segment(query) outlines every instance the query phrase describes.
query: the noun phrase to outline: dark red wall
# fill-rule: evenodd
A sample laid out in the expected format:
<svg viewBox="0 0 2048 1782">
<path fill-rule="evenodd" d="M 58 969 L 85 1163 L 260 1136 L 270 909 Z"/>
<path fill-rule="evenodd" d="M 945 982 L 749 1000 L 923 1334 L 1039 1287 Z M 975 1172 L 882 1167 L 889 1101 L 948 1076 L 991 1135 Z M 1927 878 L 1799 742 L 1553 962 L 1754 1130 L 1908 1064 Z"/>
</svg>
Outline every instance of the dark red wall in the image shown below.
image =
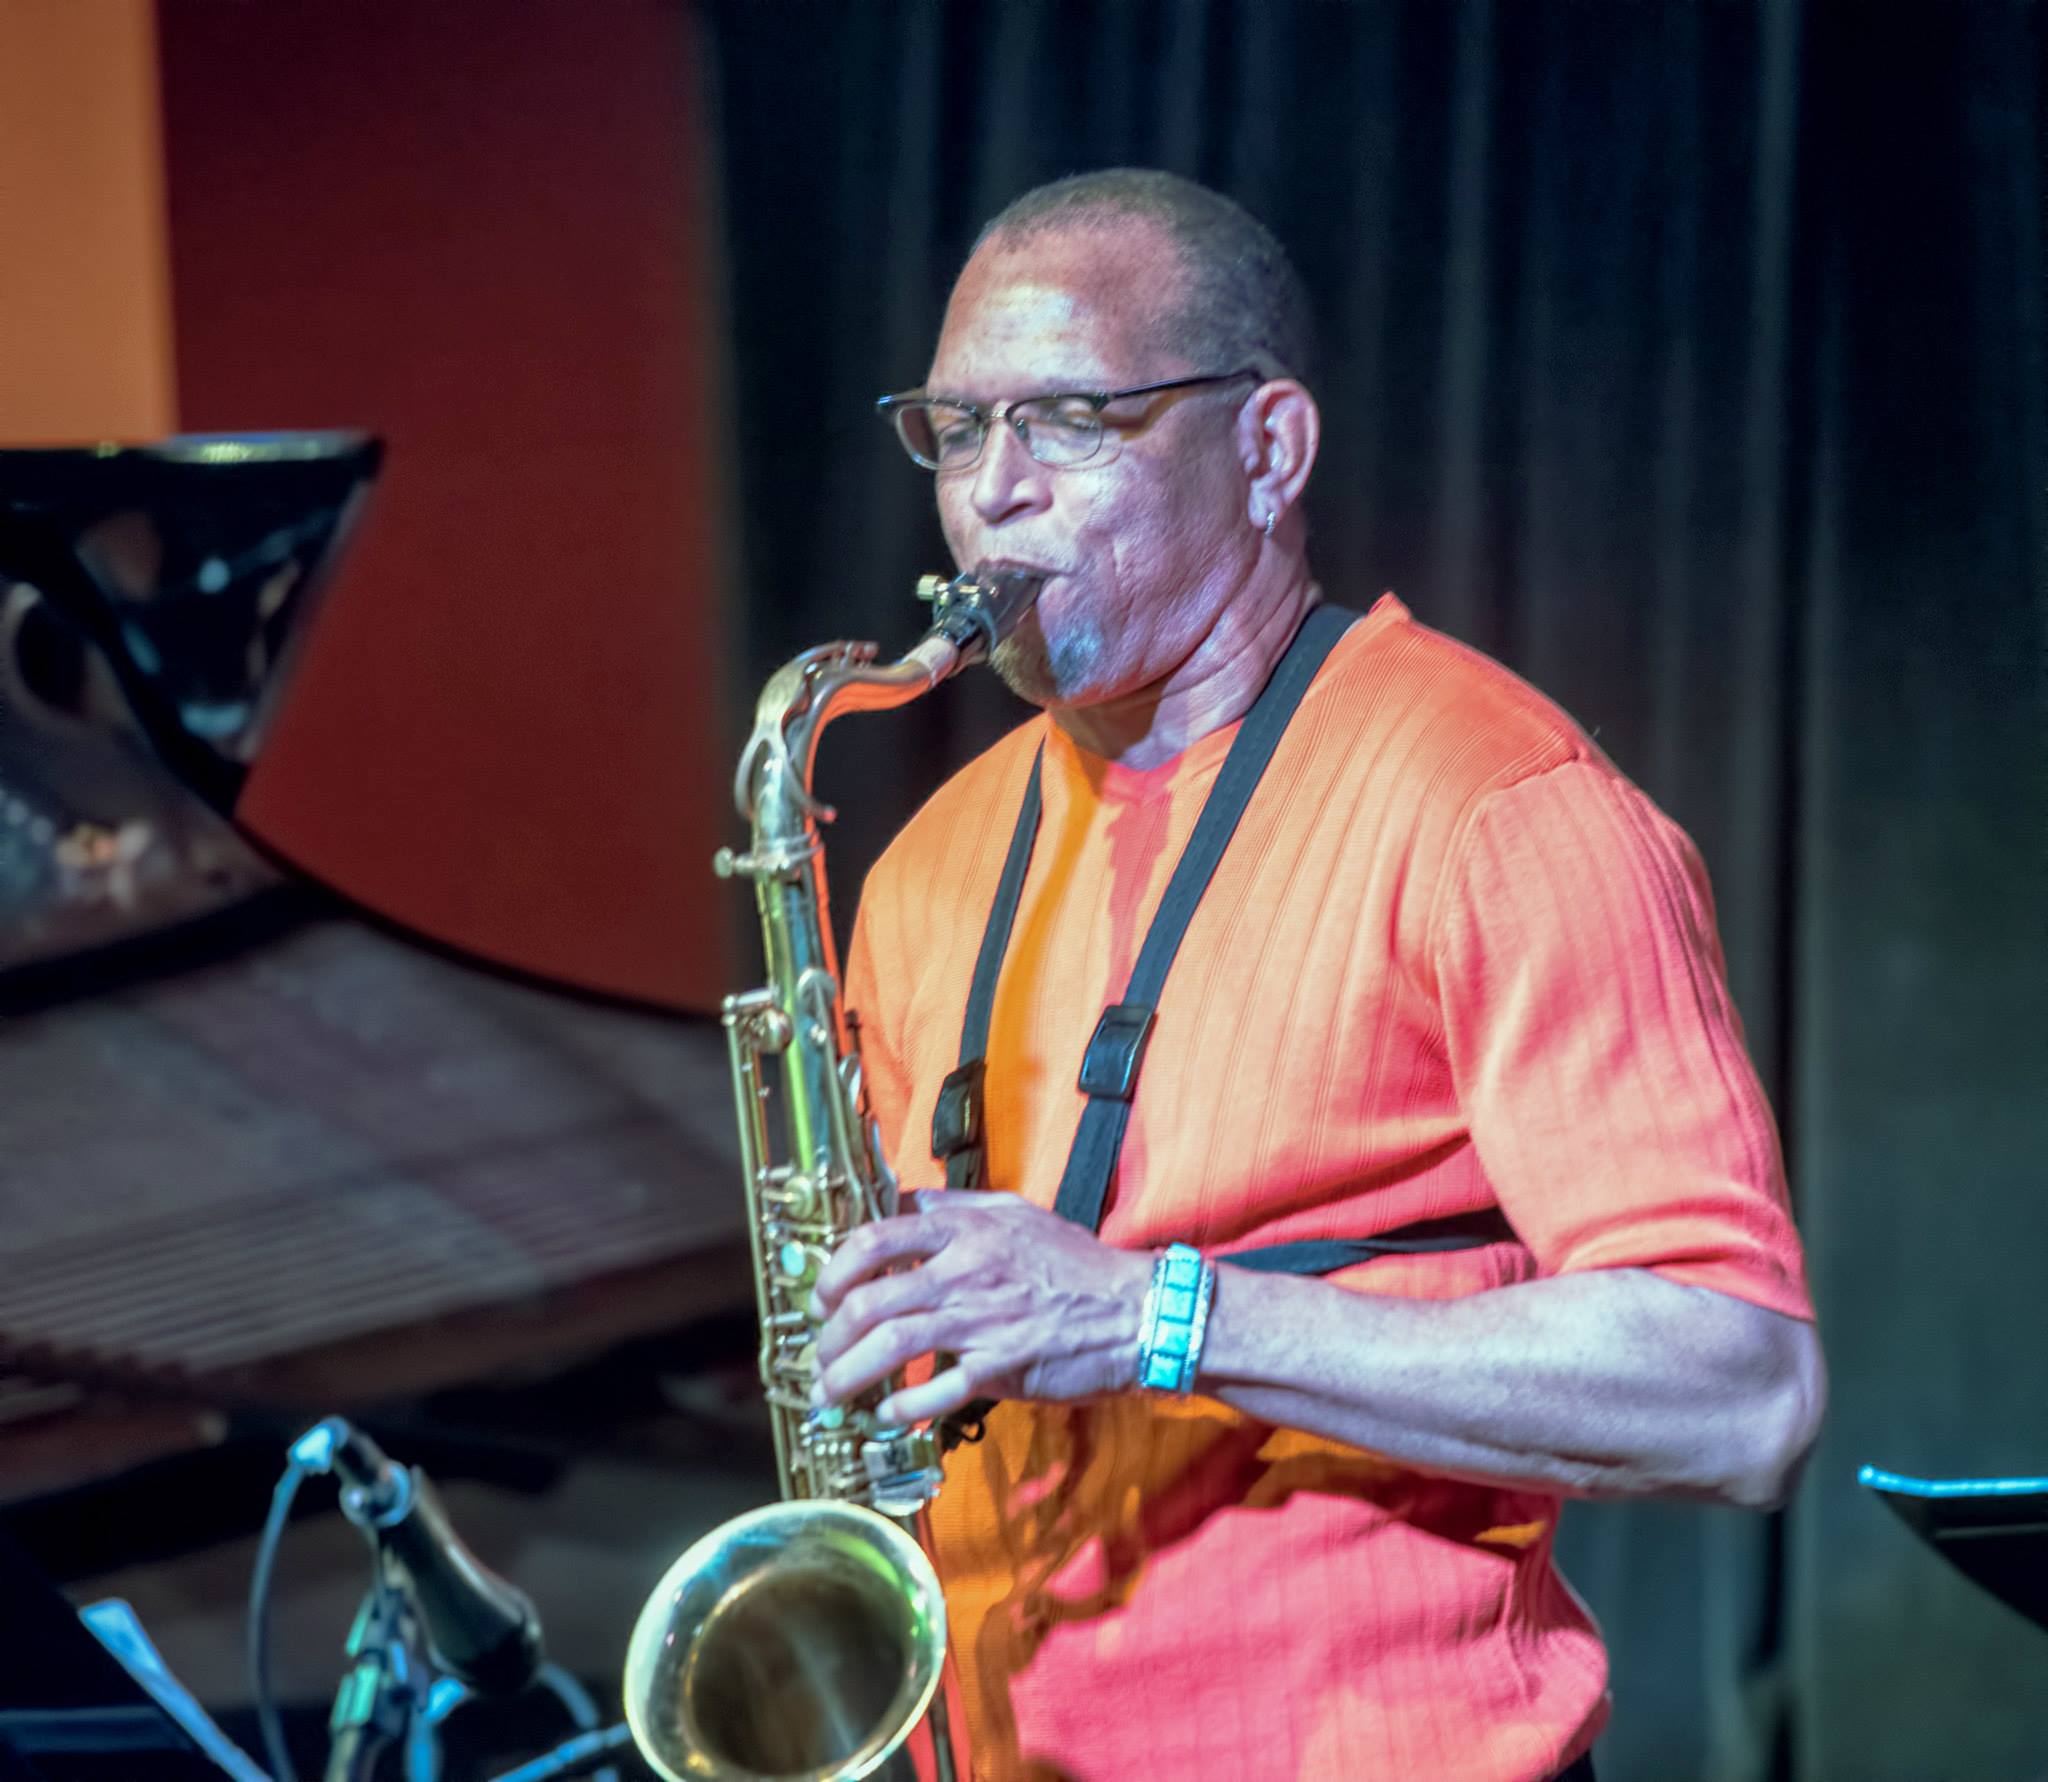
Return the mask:
<svg viewBox="0 0 2048 1782">
<path fill-rule="evenodd" d="M 388 440 L 387 470 L 243 807 L 251 826 L 315 875 L 405 924 L 488 957 L 598 988 L 705 1007 L 730 984 L 728 898 L 707 867 L 728 826 L 716 569 L 702 145 L 688 8 L 661 0 L 472 0 L 422 5 L 416 0 L 159 0 L 180 412 L 188 431 L 350 425 Z"/>
</svg>

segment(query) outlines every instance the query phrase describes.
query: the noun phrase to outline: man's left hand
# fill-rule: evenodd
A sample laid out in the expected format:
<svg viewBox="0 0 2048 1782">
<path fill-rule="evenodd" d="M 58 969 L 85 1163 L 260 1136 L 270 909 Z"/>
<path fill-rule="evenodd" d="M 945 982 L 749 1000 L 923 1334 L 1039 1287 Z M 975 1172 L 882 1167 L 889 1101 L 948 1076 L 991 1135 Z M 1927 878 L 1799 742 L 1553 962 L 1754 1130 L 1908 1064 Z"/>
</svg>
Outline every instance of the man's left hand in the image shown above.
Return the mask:
<svg viewBox="0 0 2048 1782">
<path fill-rule="evenodd" d="M 907 1424 L 945 1415 L 979 1398 L 1083 1399 L 1133 1388 L 1143 1304 L 1153 1269 L 1152 1255 L 1115 1249 L 1066 1220 L 1010 1194 L 953 1190 L 913 1195 L 918 1212 L 859 1227 L 843 1240 L 814 1290 L 824 1319 L 818 1346 L 821 1403 L 841 1402 L 930 1353 L 950 1358 L 927 1383 L 894 1391 L 878 1408 L 884 1421 Z"/>
</svg>

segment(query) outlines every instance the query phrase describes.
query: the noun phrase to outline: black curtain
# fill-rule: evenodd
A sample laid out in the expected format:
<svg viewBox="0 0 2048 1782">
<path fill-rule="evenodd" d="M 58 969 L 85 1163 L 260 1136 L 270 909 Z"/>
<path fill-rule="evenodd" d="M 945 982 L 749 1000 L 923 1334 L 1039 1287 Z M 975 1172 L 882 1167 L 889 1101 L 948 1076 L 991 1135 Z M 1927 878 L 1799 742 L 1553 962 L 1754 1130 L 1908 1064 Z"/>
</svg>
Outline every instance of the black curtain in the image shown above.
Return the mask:
<svg viewBox="0 0 2048 1782">
<path fill-rule="evenodd" d="M 747 686 L 798 647 L 837 635 L 908 641 L 914 575 L 945 563 L 927 487 L 867 411 L 873 395 L 920 381 L 950 281 L 980 221 L 1030 184 L 1089 166 L 1140 163 L 1181 171 L 1240 198 L 1291 247 L 1320 307 L 1326 452 L 1311 495 L 1312 553 L 1326 587 L 1354 605 L 1391 586 L 1426 620 L 1499 656 L 1558 698 L 1698 840 L 1713 872 L 1736 995 L 1782 1122 L 1834 1375 L 1831 1424 L 1794 1505 L 1779 1519 L 1671 1506 L 1573 1508 L 1563 1561 L 1611 1636 L 1619 1707 L 1601 1769 L 1614 1782 L 2015 1779 L 2048 1771 L 2048 1640 L 1922 1551 L 1853 1480 L 1859 1461 L 1930 1474 L 2048 1474 L 2048 1355 L 2039 1307 L 2048 1249 L 2048 609 L 2039 8 L 2000 0 L 1880 5 L 1596 4 L 1591 0 L 934 4 L 707 0 L 728 278 L 733 465 Z M 865 863 L 942 776 L 1023 712 L 986 676 L 889 718 L 849 720 L 824 749 L 842 924 Z"/>
</svg>

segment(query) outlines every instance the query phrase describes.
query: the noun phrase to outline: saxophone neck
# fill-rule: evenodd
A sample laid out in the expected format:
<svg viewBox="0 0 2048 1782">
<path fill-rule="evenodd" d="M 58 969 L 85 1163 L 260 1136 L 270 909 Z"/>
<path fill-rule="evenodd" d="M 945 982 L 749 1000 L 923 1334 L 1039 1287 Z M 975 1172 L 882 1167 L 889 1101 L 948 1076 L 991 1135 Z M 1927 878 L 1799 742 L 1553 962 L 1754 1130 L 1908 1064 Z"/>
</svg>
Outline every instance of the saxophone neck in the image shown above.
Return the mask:
<svg viewBox="0 0 2048 1782">
<path fill-rule="evenodd" d="M 760 841 L 765 820 L 771 831 L 784 831 L 789 821 L 830 821 L 833 813 L 812 797 L 811 786 L 818 742 L 827 724 L 849 712 L 886 710 L 911 702 L 970 665 L 986 659 L 1017 626 L 1035 602 L 1045 578 L 1032 571 L 1006 569 L 961 575 L 949 581 L 929 575 L 919 583 L 919 595 L 933 605 L 933 623 L 923 638 L 894 664 L 877 663 L 878 646 L 867 642 L 832 642 L 803 652 L 771 676 L 757 702 L 754 727 L 740 762 L 735 784 L 736 804 Z"/>
<path fill-rule="evenodd" d="M 736 806 L 759 842 L 765 833 L 784 833 L 792 822 L 831 821 L 833 812 L 812 797 L 811 786 L 819 740 L 828 723 L 849 712 L 887 710 L 918 698 L 960 667 L 958 647 L 932 634 L 895 664 L 877 665 L 875 644 L 860 642 L 831 643 L 810 649 L 785 664 L 766 684 L 757 703 L 754 726 L 739 763 L 734 786 Z"/>
</svg>

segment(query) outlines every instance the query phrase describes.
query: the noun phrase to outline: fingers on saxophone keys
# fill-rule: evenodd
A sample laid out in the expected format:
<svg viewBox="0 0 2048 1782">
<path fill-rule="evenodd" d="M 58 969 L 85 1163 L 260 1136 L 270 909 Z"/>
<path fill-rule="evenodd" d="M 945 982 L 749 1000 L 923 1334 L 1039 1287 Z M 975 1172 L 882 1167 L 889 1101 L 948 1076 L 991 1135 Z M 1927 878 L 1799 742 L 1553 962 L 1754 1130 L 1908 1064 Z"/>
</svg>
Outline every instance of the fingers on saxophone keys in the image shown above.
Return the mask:
<svg viewBox="0 0 2048 1782">
<path fill-rule="evenodd" d="M 908 1313 L 931 1310 L 936 1302 L 935 1284 L 916 1270 L 871 1278 L 848 1289 L 834 1312 L 821 1323 L 816 1351 L 821 1365 L 829 1366 L 882 1322 Z"/>
<path fill-rule="evenodd" d="M 981 1394 L 980 1376 L 967 1363 L 963 1362 L 935 1374 L 932 1379 L 920 1385 L 900 1389 L 883 1400 L 877 1409 L 877 1415 L 887 1422 L 905 1425 L 919 1423 L 946 1415 L 963 1407 Z"/>
<path fill-rule="evenodd" d="M 827 1404 L 844 1400 L 892 1376 L 911 1361 L 941 1346 L 940 1316 L 929 1312 L 915 1312 L 887 1319 L 858 1338 L 820 1372 L 812 1395 L 814 1404 Z"/>
<path fill-rule="evenodd" d="M 855 1285 L 902 1261 L 922 1260 L 945 1246 L 946 1234 L 938 1222 L 915 1215 L 905 1215 L 858 1226 L 842 1240 L 814 1286 L 814 1305 L 819 1316 L 829 1316 Z"/>
</svg>

